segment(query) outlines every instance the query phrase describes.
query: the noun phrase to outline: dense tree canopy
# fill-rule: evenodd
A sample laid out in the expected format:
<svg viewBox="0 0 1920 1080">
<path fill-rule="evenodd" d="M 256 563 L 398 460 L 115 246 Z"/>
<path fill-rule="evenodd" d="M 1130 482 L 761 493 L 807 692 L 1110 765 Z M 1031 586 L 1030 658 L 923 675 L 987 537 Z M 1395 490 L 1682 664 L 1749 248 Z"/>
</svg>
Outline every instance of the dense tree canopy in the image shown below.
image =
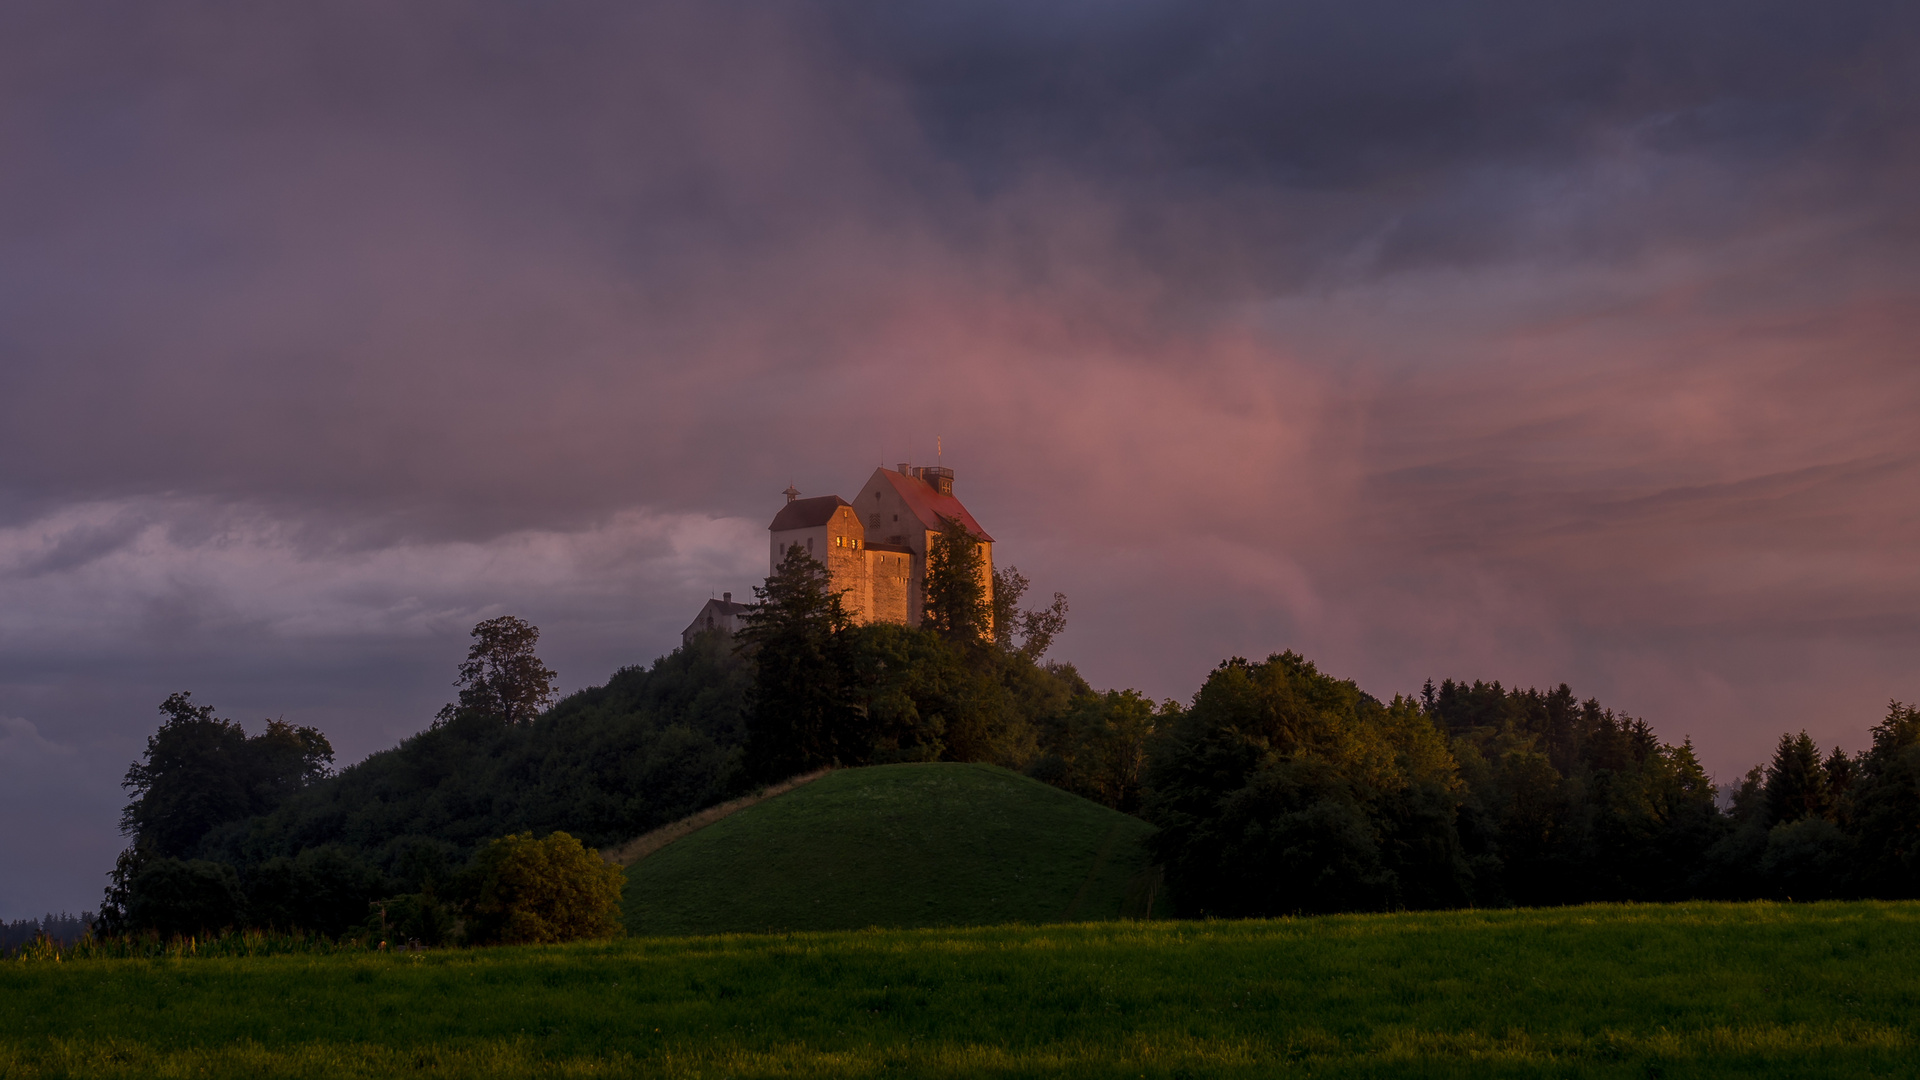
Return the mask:
<svg viewBox="0 0 1920 1080">
<path fill-rule="evenodd" d="M 1285 653 L 1258 664 L 1235 658 L 1216 669 L 1185 714 L 1175 719 L 1161 739 L 1149 780 L 1148 817 L 1162 826 L 1154 842 L 1184 914 L 1229 916 L 1444 906 L 1466 902 L 1473 897 L 1471 874 L 1453 825 L 1463 788 L 1443 735 L 1414 701 L 1400 698 L 1385 706 L 1348 681 L 1334 680 L 1294 653 Z"/>
<path fill-rule="evenodd" d="M 461 700 L 400 746 L 329 776 L 330 748 L 319 732 L 274 721 L 255 737 L 180 693 L 169 698 L 144 759 L 128 770 L 130 847 L 118 860 L 100 928 L 189 934 L 241 923 L 330 934 L 376 932 L 427 941 L 540 940 L 606 932 L 605 881 L 593 885 L 583 844 L 614 845 L 750 788 L 819 766 L 946 760 L 1003 764 L 1148 820 L 1175 904 L 1187 915 L 1249 916 L 1321 911 L 1724 897 L 1920 897 L 1920 709 L 1893 702 L 1864 753 L 1822 752 L 1807 734 L 1783 735 L 1771 759 L 1733 785 L 1724 810 L 1689 741 L 1664 743 L 1648 723 L 1572 694 L 1448 680 L 1384 702 L 1294 653 L 1222 662 L 1185 707 L 1126 691 L 1096 692 L 1068 665 L 1040 661 L 1065 619 L 1065 597 L 1038 611 L 1020 611 L 1026 577 L 1003 567 L 988 594 L 972 538 L 955 528 L 938 540 L 944 584 L 929 593 L 929 626 L 853 625 L 820 564 L 795 547 L 761 589 L 738 639 L 710 630 L 647 668 L 630 668 L 549 708 L 552 674 L 533 652 L 538 630 L 512 617 L 481 623 L 460 674 Z M 574 870 L 579 881 L 540 891 Z"/>
<path fill-rule="evenodd" d="M 263 733 L 248 738 L 240 724 L 215 717 L 212 706 L 195 705 L 187 692 L 169 696 L 159 709 L 167 717 L 148 741 L 144 759 L 130 766 L 124 784 L 134 795 L 122 816 L 122 831 L 132 838 L 135 849 L 144 857 L 171 857 L 187 854 L 212 827 L 267 811 L 293 793 L 323 777 L 333 758 L 331 746 L 319 730 L 269 720 Z"/>
</svg>

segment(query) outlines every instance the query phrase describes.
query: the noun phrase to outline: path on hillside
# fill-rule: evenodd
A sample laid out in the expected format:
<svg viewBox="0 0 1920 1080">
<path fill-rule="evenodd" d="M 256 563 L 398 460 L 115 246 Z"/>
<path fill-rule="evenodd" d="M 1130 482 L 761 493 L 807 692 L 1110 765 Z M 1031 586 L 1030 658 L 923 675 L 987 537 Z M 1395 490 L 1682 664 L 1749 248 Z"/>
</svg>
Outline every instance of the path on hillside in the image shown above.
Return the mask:
<svg viewBox="0 0 1920 1080">
<path fill-rule="evenodd" d="M 827 775 L 833 769 L 825 768 L 789 779 L 762 789 L 756 793 L 713 806 L 681 820 L 646 833 L 601 854 L 608 862 L 625 868 L 672 843 L 754 804 L 782 794 Z"/>
</svg>

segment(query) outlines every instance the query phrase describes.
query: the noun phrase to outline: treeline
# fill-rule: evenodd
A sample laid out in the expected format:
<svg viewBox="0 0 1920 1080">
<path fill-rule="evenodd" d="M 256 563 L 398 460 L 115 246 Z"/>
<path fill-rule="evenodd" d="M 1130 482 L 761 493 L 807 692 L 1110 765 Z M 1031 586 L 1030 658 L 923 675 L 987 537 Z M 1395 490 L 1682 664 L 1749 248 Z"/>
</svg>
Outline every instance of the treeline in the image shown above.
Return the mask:
<svg viewBox="0 0 1920 1080">
<path fill-rule="evenodd" d="M 1690 743 L 1664 743 L 1645 722 L 1575 698 L 1566 685 L 1549 692 L 1450 682 L 1384 703 L 1289 652 L 1258 663 L 1230 659 L 1212 674 L 1190 707 L 1170 716 L 1149 740 L 1145 815 L 1161 827 L 1154 840 L 1182 913 L 1232 916 L 1413 907 L 1710 899 L 1906 898 L 1920 895 L 1920 712 L 1896 702 L 1873 732 L 1873 747 L 1852 758 L 1836 750 L 1823 760 L 1806 735 L 1784 736 L 1772 761 L 1748 774 L 1724 810 Z"/>
<path fill-rule="evenodd" d="M 84 912 L 80 915 L 64 912 L 59 914 L 47 913 L 42 918 L 0 921 L 0 954 L 17 950 L 37 940 L 43 939 L 62 945 L 71 945 L 89 933 L 96 918 L 92 912 Z"/>
<path fill-rule="evenodd" d="M 922 627 L 852 625 L 819 564 L 796 548 L 765 583 L 737 641 L 712 631 L 654 663 L 553 703 L 552 674 L 534 654 L 538 631 L 511 617 L 481 623 L 451 703 L 428 730 L 336 774 L 320 733 L 271 723 L 256 737 L 178 694 L 128 782 L 135 795 L 123 823 L 133 842 L 117 867 L 101 919 L 108 931 L 242 924 L 334 934 L 365 926 L 371 905 L 424 925 L 468 918 L 478 857 L 496 837 L 564 831 L 596 848 L 618 843 L 752 788 L 821 766 L 940 760 L 999 763 L 1157 824 L 1154 845 L 1181 913 L 1232 917 L 1342 910 L 1560 904 L 1595 901 L 1920 895 L 1920 717 L 1896 702 L 1863 754 L 1821 753 L 1804 734 L 1784 737 L 1774 758 L 1721 798 L 1687 743 L 1664 743 L 1646 723 L 1559 688 L 1547 692 L 1451 681 L 1383 702 L 1291 653 L 1222 663 L 1185 707 L 1128 691 L 1096 692 L 1070 666 L 1043 659 L 1065 621 L 1065 598 L 1025 611 L 1026 578 L 1007 568 L 984 591 L 978 546 L 955 524 L 933 544 Z"/>
</svg>

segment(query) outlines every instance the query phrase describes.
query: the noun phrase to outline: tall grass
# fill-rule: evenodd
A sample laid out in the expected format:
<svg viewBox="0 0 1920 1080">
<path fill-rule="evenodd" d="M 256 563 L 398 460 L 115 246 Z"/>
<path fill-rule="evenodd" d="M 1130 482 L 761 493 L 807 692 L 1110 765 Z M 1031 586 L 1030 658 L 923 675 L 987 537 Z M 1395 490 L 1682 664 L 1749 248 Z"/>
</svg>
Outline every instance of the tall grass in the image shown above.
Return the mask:
<svg viewBox="0 0 1920 1080">
<path fill-rule="evenodd" d="M 71 943 L 40 935 L 15 950 L 0 951 L 0 960 L 61 963 L 100 960 L 217 958 L 239 958 L 287 955 L 329 955 L 378 951 L 384 947 L 378 939 L 357 937 L 332 938 L 316 934 L 295 934 L 256 930 L 228 931 L 210 935 L 165 937 L 152 933 L 111 938 L 94 938 L 90 933 Z"/>
<path fill-rule="evenodd" d="M 1334 917 L 1237 923 L 1156 922 L 640 939 L 585 945 L 394 954 L 374 951 L 169 956 L 0 963 L 0 1077 L 245 1076 L 660 1076 L 665 1077 L 988 1076 L 1659 1077 L 1920 1076 L 1920 903 L 1640 906 Z"/>
</svg>

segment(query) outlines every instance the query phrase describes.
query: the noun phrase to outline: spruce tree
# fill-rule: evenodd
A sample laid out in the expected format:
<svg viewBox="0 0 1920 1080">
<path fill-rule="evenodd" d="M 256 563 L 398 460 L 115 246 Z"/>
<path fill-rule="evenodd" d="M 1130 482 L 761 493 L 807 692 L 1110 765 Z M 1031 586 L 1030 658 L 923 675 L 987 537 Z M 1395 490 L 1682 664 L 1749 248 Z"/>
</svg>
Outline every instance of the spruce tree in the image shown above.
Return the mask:
<svg viewBox="0 0 1920 1080">
<path fill-rule="evenodd" d="M 738 640 L 756 662 L 755 681 L 749 698 L 744 768 L 749 779 L 763 784 L 857 755 L 854 745 L 862 710 L 852 691 L 851 622 L 840 594 L 831 591 L 825 567 L 795 544 L 763 586 L 754 587 L 757 601 L 746 614 Z"/>
<path fill-rule="evenodd" d="M 1765 797 L 1770 826 L 1789 823 L 1809 817 L 1828 817 L 1832 807 L 1827 775 L 1816 744 L 1803 730 L 1798 736 L 1783 734 L 1773 759 L 1766 770 Z"/>
<path fill-rule="evenodd" d="M 1861 846 L 1862 873 L 1873 895 L 1885 898 L 1920 898 L 1920 708 L 1891 701 L 1886 719 L 1873 729 L 1873 745 L 1862 757 L 1853 795 L 1853 818 Z"/>
</svg>

